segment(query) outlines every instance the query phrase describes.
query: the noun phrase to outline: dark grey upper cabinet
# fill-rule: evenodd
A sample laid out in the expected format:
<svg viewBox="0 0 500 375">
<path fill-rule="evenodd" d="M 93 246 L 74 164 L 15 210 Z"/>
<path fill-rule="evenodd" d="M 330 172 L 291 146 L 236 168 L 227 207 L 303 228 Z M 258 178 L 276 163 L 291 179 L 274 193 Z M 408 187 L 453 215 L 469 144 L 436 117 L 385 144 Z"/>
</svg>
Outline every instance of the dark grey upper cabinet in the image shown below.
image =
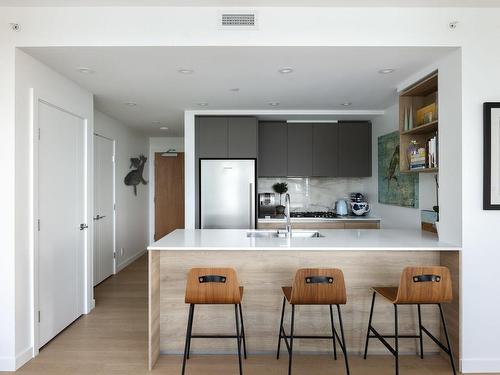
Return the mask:
<svg viewBox="0 0 500 375">
<path fill-rule="evenodd" d="M 198 132 L 197 137 L 198 157 L 203 158 L 226 158 L 228 150 L 228 142 L 227 121 L 227 117 L 197 117 L 198 123 L 197 128 Z"/>
<path fill-rule="evenodd" d="M 258 123 L 256 117 L 232 117 L 228 119 L 228 158 L 256 158 L 258 151 L 257 143 L 258 137 Z"/>
<path fill-rule="evenodd" d="M 276 177 L 287 176 L 287 125 L 283 122 L 259 122 L 258 143 L 258 158 L 258 174 L 262 177 Z"/>
<path fill-rule="evenodd" d="M 341 177 L 368 177 L 372 175 L 372 131 L 370 122 L 362 122 L 356 123 L 352 122 L 338 123 L 339 149 L 339 171 L 338 175 Z"/>
<path fill-rule="evenodd" d="M 198 117 L 196 127 L 197 157 L 202 158 L 257 158 L 257 139 L 258 125 L 256 117 Z"/>
<path fill-rule="evenodd" d="M 288 145 L 287 176 L 312 176 L 313 144 L 313 129 L 312 124 L 306 123 L 304 124 L 287 124 L 288 131 L 287 135 Z"/>
<path fill-rule="evenodd" d="M 338 176 L 338 167 L 339 159 L 338 144 L 339 140 L 338 135 L 338 124 L 334 123 L 326 123 L 324 124 L 313 124 L 313 147 L 312 170 L 312 176 L 319 177 L 333 177 Z"/>
</svg>

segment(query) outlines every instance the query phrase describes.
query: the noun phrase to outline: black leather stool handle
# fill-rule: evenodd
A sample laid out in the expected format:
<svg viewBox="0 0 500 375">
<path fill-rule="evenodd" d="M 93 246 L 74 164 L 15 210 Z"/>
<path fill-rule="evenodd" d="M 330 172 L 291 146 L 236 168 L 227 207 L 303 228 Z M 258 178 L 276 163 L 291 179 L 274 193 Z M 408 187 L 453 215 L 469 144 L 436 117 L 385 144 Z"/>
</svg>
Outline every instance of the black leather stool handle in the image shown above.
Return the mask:
<svg viewBox="0 0 500 375">
<path fill-rule="evenodd" d="M 198 276 L 200 277 L 198 278 L 200 283 L 207 283 L 211 282 L 224 283 L 226 282 L 226 278 L 225 276 L 215 275 L 206 275 L 202 276 Z"/>
<path fill-rule="evenodd" d="M 437 275 L 426 274 L 428 275 L 423 275 L 413 276 L 413 282 L 440 282 L 441 280 L 441 276 Z"/>
<path fill-rule="evenodd" d="M 333 277 L 327 276 L 309 276 L 305 278 L 306 285 L 307 284 L 332 284 L 334 280 L 333 281 Z"/>
</svg>

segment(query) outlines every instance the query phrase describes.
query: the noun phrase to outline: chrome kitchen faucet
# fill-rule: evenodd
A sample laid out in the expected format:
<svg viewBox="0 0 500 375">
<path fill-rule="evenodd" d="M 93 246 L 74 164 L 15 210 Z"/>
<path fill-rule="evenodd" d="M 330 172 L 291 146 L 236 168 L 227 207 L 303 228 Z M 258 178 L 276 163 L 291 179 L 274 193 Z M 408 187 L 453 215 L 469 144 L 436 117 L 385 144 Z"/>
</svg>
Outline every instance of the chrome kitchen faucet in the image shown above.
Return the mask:
<svg viewBox="0 0 500 375">
<path fill-rule="evenodd" d="M 286 225 L 285 229 L 286 231 L 286 235 L 291 238 L 292 232 L 291 218 L 290 211 L 290 195 L 287 193 L 286 192 L 285 199 L 285 207 Z"/>
</svg>

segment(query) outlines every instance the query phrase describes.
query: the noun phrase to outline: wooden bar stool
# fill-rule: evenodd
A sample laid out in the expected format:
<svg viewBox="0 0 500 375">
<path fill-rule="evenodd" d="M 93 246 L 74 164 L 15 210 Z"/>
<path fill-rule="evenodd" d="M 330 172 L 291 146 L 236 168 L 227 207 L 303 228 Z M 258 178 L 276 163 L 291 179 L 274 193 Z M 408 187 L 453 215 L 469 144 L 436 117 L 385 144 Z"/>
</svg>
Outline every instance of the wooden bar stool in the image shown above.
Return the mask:
<svg viewBox="0 0 500 375">
<path fill-rule="evenodd" d="M 452 286 L 449 268 L 438 266 L 430 267 L 406 267 L 403 271 L 400 280 L 399 287 L 373 287 L 373 296 L 372 300 L 365 346 L 364 359 L 366 359 L 368 347 L 369 339 L 376 338 L 380 340 L 395 357 L 395 361 L 396 375 L 399 374 L 399 358 L 398 340 L 401 338 L 418 338 L 420 341 L 420 356 L 423 360 L 423 332 L 427 334 L 449 357 L 454 375 L 456 375 L 456 371 L 451 347 L 444 315 L 442 310 L 441 303 L 448 303 L 452 301 Z M 395 318 L 394 335 L 382 335 L 371 325 L 372 321 L 375 298 L 377 294 L 389 300 L 394 306 L 394 314 Z M 438 304 L 444 332 L 446 338 L 447 346 L 442 343 L 422 325 L 421 308 L 422 304 Z M 419 335 L 400 335 L 398 331 L 398 305 L 417 305 L 418 318 L 419 324 Z M 386 338 L 392 338 L 396 341 L 394 348 L 387 342 Z"/>
<path fill-rule="evenodd" d="M 299 269 L 295 275 L 294 282 L 292 287 L 281 287 L 284 295 L 281 316 L 277 354 L 277 359 L 279 359 L 281 341 L 283 338 L 289 354 L 289 363 L 288 374 L 290 375 L 292 366 L 293 342 L 294 339 L 329 339 L 333 340 L 334 359 L 337 360 L 336 347 L 336 339 L 338 339 L 340 347 L 344 353 L 346 373 L 349 375 L 349 369 L 346 344 L 343 327 L 340 305 L 346 304 L 346 292 L 343 272 L 339 269 Z M 329 305 L 332 336 L 326 336 L 294 335 L 295 305 Z M 290 303 L 292 308 L 291 315 L 290 335 L 286 334 L 283 325 L 286 301 Z M 336 305 L 337 309 L 341 336 L 340 338 L 334 325 L 333 312 L 332 305 Z"/>
<path fill-rule="evenodd" d="M 190 304 L 182 369 L 182 374 L 184 375 L 186 362 L 189 358 L 191 341 L 192 338 L 235 338 L 237 342 L 239 366 L 239 373 L 242 374 L 241 348 L 241 343 L 243 342 L 244 359 L 247 359 L 246 350 L 246 345 L 241 302 L 243 294 L 243 288 L 239 284 L 235 270 L 230 268 L 192 268 L 188 274 L 185 298 L 185 303 Z M 236 335 L 193 335 L 192 330 L 195 304 L 233 304 L 235 313 Z M 240 320 L 241 322 L 241 331 L 240 328 Z"/>
</svg>

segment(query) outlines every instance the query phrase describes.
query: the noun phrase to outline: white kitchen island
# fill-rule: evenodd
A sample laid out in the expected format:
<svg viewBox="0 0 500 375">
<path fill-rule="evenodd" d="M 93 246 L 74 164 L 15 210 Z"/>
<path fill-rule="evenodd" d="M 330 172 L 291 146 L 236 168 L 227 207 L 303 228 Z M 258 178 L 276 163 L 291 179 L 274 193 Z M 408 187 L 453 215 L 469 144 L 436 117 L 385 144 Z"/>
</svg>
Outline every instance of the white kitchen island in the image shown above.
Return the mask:
<svg viewBox="0 0 500 375">
<path fill-rule="evenodd" d="M 447 265 L 453 275 L 454 303 L 445 306 L 453 348 L 458 360 L 459 304 L 459 245 L 440 242 L 436 235 L 418 230 L 320 230 L 321 238 L 274 238 L 248 237 L 249 230 L 210 230 L 176 230 L 148 247 L 149 255 L 149 367 L 153 367 L 160 354 L 181 354 L 183 349 L 188 307 L 183 301 L 187 272 L 191 267 L 233 267 L 237 271 L 240 283 L 244 286 L 243 309 L 249 355 L 275 353 L 282 298 L 281 286 L 291 285 L 296 269 L 306 267 L 333 267 L 342 269 L 345 275 L 348 300 L 343 312 L 349 354 L 356 355 L 363 350 L 371 298 L 371 286 L 396 286 L 403 267 L 414 265 Z M 194 332 L 206 334 L 231 333 L 234 329 L 231 306 L 200 306 L 195 317 Z M 300 334 L 316 334 L 330 330 L 328 308 L 319 306 L 299 306 L 296 313 L 296 331 Z M 192 353 L 233 353 L 235 346 L 233 340 L 194 340 L 192 346 Z M 378 297 L 373 323 L 382 332 L 392 333 L 393 329 L 392 305 Z M 320 340 L 297 340 L 295 347 L 298 353 L 318 353 L 331 351 L 331 344 Z M 408 306 L 400 309 L 400 332 L 415 333 L 416 310 Z M 439 336 L 439 312 L 432 306 L 425 306 L 423 310 L 424 324 Z M 417 340 L 402 340 L 399 351 L 411 353 L 417 352 Z M 370 353 L 387 353 L 382 344 L 373 339 L 370 345 Z M 438 348 L 429 341 L 424 343 L 426 352 L 438 352 Z"/>
</svg>

